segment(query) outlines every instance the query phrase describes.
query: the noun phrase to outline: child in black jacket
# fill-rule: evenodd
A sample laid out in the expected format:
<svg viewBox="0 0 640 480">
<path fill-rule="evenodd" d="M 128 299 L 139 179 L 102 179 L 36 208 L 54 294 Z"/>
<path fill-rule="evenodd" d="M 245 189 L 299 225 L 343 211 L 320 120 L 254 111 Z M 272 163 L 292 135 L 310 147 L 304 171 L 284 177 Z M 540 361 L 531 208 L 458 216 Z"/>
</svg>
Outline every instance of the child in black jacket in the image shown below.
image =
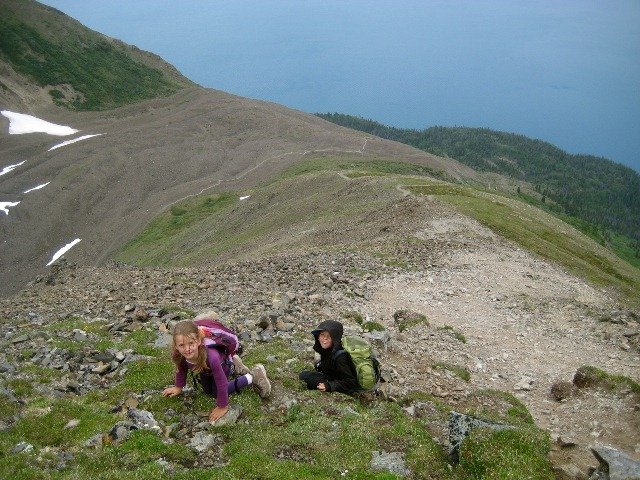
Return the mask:
<svg viewBox="0 0 640 480">
<path fill-rule="evenodd" d="M 320 354 L 320 362 L 316 364 L 315 371 L 302 371 L 299 375 L 299 379 L 306 383 L 308 389 L 312 390 L 317 389 L 324 392 L 338 392 L 350 394 L 360 389 L 354 365 L 349 356 L 346 352 L 336 355 L 337 350 L 342 350 L 343 325 L 337 321 L 329 320 L 321 323 L 311 332 L 315 338 L 314 351 Z"/>
</svg>

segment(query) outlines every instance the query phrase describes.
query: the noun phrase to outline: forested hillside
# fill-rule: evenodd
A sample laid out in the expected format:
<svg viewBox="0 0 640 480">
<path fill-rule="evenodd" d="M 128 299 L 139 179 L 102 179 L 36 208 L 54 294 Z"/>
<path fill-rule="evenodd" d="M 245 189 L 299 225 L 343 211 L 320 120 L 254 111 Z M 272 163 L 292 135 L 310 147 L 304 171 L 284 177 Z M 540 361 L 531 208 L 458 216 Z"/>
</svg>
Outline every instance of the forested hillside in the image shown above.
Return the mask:
<svg viewBox="0 0 640 480">
<path fill-rule="evenodd" d="M 433 127 L 422 130 L 402 129 L 386 126 L 374 121 L 353 116 L 335 113 L 316 114 L 324 119 L 340 125 L 413 146 L 436 155 L 451 157 L 479 171 L 500 173 L 533 184 L 542 201 L 551 200 L 561 206 L 565 213 L 591 223 L 603 226 L 634 239 L 637 252 L 640 239 L 640 175 L 630 168 L 599 157 L 569 154 L 548 143 L 520 135 L 477 128 L 453 127 Z"/>
</svg>

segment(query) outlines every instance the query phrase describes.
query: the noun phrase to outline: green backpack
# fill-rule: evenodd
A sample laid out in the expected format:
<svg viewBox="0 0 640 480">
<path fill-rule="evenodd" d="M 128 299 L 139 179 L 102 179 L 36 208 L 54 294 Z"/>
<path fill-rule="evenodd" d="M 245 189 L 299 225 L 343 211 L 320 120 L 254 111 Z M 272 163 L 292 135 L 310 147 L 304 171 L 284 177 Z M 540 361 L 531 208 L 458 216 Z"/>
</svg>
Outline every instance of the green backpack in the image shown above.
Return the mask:
<svg viewBox="0 0 640 480">
<path fill-rule="evenodd" d="M 342 340 L 343 349 L 338 350 L 333 354 L 333 358 L 335 358 L 344 352 L 348 353 L 354 365 L 357 375 L 358 382 L 362 390 L 370 390 L 377 386 L 381 378 L 379 362 L 373 353 L 370 343 L 364 338 L 357 336 L 344 336 Z"/>
</svg>

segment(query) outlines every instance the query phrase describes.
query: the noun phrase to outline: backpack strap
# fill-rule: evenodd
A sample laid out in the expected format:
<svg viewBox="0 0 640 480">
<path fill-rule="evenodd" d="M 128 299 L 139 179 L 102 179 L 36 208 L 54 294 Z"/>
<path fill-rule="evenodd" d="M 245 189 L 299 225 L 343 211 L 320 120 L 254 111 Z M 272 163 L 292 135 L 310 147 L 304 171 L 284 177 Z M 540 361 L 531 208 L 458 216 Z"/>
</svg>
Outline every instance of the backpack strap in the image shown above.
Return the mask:
<svg viewBox="0 0 640 480">
<path fill-rule="evenodd" d="M 189 369 L 190 378 L 191 378 L 193 385 L 194 392 L 195 391 L 197 391 L 201 386 L 199 381 L 196 377 L 196 375 L 193 371 Z"/>
<path fill-rule="evenodd" d="M 345 349 L 338 349 L 333 352 L 331 357 L 333 361 L 334 360 L 339 356 L 344 353 L 347 353 Z"/>
</svg>

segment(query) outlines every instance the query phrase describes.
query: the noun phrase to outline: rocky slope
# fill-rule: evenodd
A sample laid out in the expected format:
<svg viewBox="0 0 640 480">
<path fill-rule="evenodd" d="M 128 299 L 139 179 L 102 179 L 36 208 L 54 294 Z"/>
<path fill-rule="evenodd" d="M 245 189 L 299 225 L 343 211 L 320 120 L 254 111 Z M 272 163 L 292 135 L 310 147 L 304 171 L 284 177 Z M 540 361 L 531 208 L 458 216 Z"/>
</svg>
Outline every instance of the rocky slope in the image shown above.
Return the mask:
<svg viewBox="0 0 640 480">
<path fill-rule="evenodd" d="M 241 330 L 249 347 L 281 338 L 304 358 L 309 356 L 309 330 L 324 318 L 342 318 L 350 331 L 362 332 L 355 315 L 384 326 L 384 332 L 373 333 L 388 382 L 385 386 L 387 396 L 401 400 L 414 390 L 424 392 L 459 410 L 479 401 L 478 391 L 497 389 L 512 393 L 526 405 L 538 425 L 547 430 L 555 441 L 550 455 L 561 478 L 586 478 L 589 467 L 598 465 L 589 448 L 599 444 L 610 445 L 638 459 L 640 454 L 639 393 L 627 387 L 613 389 L 569 387 L 578 368 L 585 364 L 638 381 L 640 363 L 639 320 L 637 314 L 617 303 L 611 293 L 592 286 L 510 244 L 473 221 L 430 199 L 406 198 L 398 204 L 425 215 L 416 223 L 398 215 L 398 224 L 386 225 L 393 230 L 407 229 L 417 241 L 396 240 L 395 252 L 401 252 L 406 264 L 400 267 L 384 260 L 390 244 L 373 240 L 367 249 L 334 248 L 309 250 L 224 265 L 182 269 L 142 269 L 118 265 L 103 267 L 74 266 L 64 263 L 15 296 L 0 301 L 1 335 L 6 345 L 4 357 L 9 373 L 18 369 L 10 362 L 22 348 L 33 348 L 38 327 L 73 318 L 105 322 L 114 333 L 149 328 L 162 336 L 170 320 L 167 308 L 196 312 L 214 310 Z M 63 389 L 82 391 L 83 383 L 109 386 L 105 372 L 69 378 Z M 446 421 L 426 415 L 425 420 L 441 443 L 447 445 Z M 275 403 L 289 401 L 294 394 L 278 383 L 275 387 Z M 402 311 L 424 316 L 425 321 L 403 324 Z M 454 373 L 457 367 L 470 373 L 469 382 Z M 568 388 L 562 396 L 557 394 L 558 384 Z M 136 319 L 136 309 L 148 312 Z M 415 405 L 408 413 L 417 416 Z"/>
</svg>

